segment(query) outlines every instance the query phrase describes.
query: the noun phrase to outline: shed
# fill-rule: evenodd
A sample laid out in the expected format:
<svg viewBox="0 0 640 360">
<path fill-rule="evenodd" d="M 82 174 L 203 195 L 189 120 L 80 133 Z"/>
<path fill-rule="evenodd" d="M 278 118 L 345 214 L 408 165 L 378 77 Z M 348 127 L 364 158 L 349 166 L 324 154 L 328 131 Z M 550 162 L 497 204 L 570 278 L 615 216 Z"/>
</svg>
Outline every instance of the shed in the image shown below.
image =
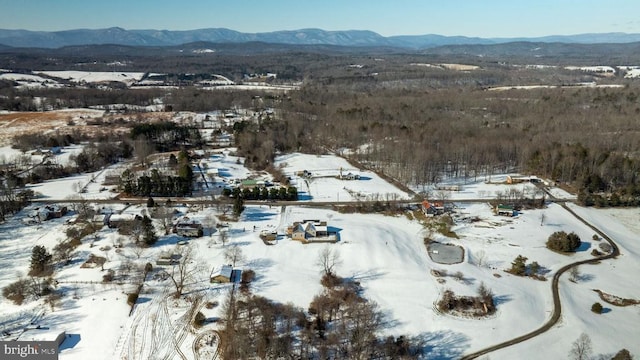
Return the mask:
<svg viewBox="0 0 640 360">
<path fill-rule="evenodd" d="M 511 205 L 507 205 L 499 204 L 496 208 L 496 214 L 499 215 L 505 216 L 509 216 L 511 217 L 515 215 L 515 211 L 513 206 Z"/>
<path fill-rule="evenodd" d="M 210 278 L 210 282 L 215 283 L 226 283 L 230 282 L 232 277 L 233 269 L 231 265 L 222 265 L 222 266 L 214 268 L 211 274 Z"/>
</svg>

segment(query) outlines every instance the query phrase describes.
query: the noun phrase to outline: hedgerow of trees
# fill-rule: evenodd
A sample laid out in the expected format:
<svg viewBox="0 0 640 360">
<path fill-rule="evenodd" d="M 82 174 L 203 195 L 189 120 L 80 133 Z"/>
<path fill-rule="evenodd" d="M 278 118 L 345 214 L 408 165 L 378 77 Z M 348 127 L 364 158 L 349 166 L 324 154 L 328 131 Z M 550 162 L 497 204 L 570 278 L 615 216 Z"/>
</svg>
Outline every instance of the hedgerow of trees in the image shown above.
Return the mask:
<svg viewBox="0 0 640 360">
<path fill-rule="evenodd" d="M 247 200 L 281 200 L 294 201 L 298 199 L 297 188 L 293 186 L 283 187 L 256 187 L 250 188 L 241 188 L 236 187 L 232 189 L 225 188 L 221 194 L 228 197 L 241 198 Z"/>
</svg>

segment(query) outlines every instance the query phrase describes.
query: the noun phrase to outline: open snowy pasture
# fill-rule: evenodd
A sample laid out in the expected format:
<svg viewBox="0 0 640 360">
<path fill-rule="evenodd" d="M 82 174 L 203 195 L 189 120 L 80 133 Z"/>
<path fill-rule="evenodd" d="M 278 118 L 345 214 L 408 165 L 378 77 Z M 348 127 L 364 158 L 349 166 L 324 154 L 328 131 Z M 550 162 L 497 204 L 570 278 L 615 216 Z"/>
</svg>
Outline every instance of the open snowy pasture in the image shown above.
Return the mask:
<svg viewBox="0 0 640 360">
<path fill-rule="evenodd" d="M 35 192 L 36 197 L 49 200 L 59 200 L 62 202 L 66 199 L 76 198 L 93 199 L 107 199 L 117 195 L 108 191 L 105 187 L 101 186 L 104 176 L 104 170 L 100 170 L 92 173 L 87 173 L 59 179 L 45 181 L 41 183 L 26 185 L 26 188 Z"/>
<path fill-rule="evenodd" d="M 349 201 L 407 199 L 411 198 L 408 194 L 381 178 L 375 173 L 371 171 L 358 169 L 343 158 L 333 155 L 315 155 L 294 153 L 277 157 L 275 161 L 276 166 L 280 167 L 286 175 L 290 177 L 293 185 L 297 187 L 300 200 L 305 200 L 319 202 L 341 202 Z M 360 177 L 354 180 L 339 179 L 340 174 L 344 177 L 350 174 Z M 311 174 L 307 176 L 301 176 L 305 170 Z"/>
<path fill-rule="evenodd" d="M 0 80 L 6 80 L 15 82 L 18 84 L 17 88 L 51 88 L 60 87 L 63 86 L 56 81 L 51 79 L 42 77 L 37 75 L 28 74 L 12 73 L 0 73 Z"/>
</svg>

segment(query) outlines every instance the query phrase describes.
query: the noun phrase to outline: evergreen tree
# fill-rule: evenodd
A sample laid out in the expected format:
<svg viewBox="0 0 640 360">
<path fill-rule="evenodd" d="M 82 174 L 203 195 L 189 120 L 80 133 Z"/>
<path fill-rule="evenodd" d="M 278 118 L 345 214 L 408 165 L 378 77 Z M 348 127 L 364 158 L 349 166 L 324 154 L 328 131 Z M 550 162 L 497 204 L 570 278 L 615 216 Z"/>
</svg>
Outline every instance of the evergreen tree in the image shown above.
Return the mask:
<svg viewBox="0 0 640 360">
<path fill-rule="evenodd" d="M 242 197 L 240 196 L 236 196 L 234 200 L 233 213 L 236 217 L 240 216 L 240 215 L 243 211 L 245 207 L 244 206 L 244 201 Z"/>
<path fill-rule="evenodd" d="M 512 266 L 510 270 L 511 273 L 515 275 L 519 275 L 520 276 L 525 275 L 526 271 L 526 264 L 527 258 L 521 255 L 518 255 L 514 261 L 512 262 Z"/>
<path fill-rule="evenodd" d="M 530 275 L 535 276 L 540 270 L 540 265 L 536 262 L 535 261 L 531 263 L 530 268 Z"/>
<path fill-rule="evenodd" d="M 128 169 L 127 169 L 121 174 L 120 181 L 120 187 L 122 191 L 128 194 L 134 194 L 136 191 L 136 182 L 135 175 Z"/>
<path fill-rule="evenodd" d="M 30 275 L 38 276 L 41 275 L 46 275 L 46 271 L 50 269 L 52 255 L 47 251 L 45 247 L 40 245 L 33 246 L 32 253 L 30 269 Z"/>
<path fill-rule="evenodd" d="M 633 357 L 630 352 L 626 349 L 622 349 L 611 359 L 614 360 L 632 360 L 633 358 Z"/>
<path fill-rule="evenodd" d="M 152 221 L 148 216 L 144 216 L 142 220 L 143 234 L 143 240 L 145 244 L 145 245 L 150 246 L 156 243 L 158 239 L 157 234 L 156 236 L 154 225 L 153 227 Z"/>
</svg>

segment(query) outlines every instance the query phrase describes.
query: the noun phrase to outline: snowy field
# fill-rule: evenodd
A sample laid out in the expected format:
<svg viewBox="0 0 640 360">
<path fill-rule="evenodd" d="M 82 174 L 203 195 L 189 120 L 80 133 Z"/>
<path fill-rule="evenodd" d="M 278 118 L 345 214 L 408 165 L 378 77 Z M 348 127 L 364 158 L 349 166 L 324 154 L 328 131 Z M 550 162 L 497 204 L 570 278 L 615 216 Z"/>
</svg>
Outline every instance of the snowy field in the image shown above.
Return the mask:
<svg viewBox="0 0 640 360">
<path fill-rule="evenodd" d="M 69 80 L 78 83 L 93 83 L 115 81 L 125 83 L 130 85 L 137 81 L 141 80 L 144 75 L 142 72 L 98 72 L 76 71 L 33 71 L 37 74 L 43 74 L 51 77 Z"/>
<path fill-rule="evenodd" d="M 327 202 L 325 201 L 337 202 L 365 200 L 410 199 L 410 195 L 385 181 L 372 171 L 357 169 L 344 159 L 334 155 L 314 155 L 294 153 L 277 157 L 275 161 L 276 166 L 280 167 L 286 175 L 290 177 L 293 185 L 297 187 L 300 200 L 306 201 Z M 358 180 L 343 180 L 337 179 L 341 172 L 343 176 L 349 173 L 360 175 Z M 299 176 L 305 170 L 312 174 L 308 177 Z"/>
<path fill-rule="evenodd" d="M 57 81 L 39 76 L 30 74 L 10 73 L 2 73 L 0 76 L 0 80 L 7 80 L 16 82 L 18 84 L 18 88 L 30 88 L 53 87 L 61 87 L 62 85 L 57 82 Z"/>
</svg>

